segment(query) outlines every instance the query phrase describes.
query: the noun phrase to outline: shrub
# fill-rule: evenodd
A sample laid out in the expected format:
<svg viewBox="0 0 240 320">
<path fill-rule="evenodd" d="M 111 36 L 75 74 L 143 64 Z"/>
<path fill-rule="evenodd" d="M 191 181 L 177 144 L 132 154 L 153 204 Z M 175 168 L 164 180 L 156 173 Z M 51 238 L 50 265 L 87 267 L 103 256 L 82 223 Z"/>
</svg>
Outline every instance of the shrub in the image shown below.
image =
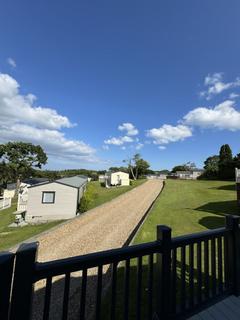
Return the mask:
<svg viewBox="0 0 240 320">
<path fill-rule="evenodd" d="M 89 210 L 90 205 L 92 201 L 94 198 L 94 189 L 93 185 L 89 184 L 88 183 L 87 188 L 81 199 L 79 207 L 79 211 L 82 213 L 88 210 Z"/>
</svg>

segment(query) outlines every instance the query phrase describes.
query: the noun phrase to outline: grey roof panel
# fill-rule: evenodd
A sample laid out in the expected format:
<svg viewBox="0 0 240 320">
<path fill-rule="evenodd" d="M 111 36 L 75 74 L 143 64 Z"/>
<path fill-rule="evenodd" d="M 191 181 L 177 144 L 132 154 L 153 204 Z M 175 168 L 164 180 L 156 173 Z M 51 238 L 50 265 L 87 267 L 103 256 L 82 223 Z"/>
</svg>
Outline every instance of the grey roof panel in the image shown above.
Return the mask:
<svg viewBox="0 0 240 320">
<path fill-rule="evenodd" d="M 85 184 L 87 182 L 88 178 L 84 176 L 80 175 L 82 176 L 76 176 L 63 178 L 56 180 L 56 182 L 68 185 L 74 187 L 78 188 Z"/>
</svg>

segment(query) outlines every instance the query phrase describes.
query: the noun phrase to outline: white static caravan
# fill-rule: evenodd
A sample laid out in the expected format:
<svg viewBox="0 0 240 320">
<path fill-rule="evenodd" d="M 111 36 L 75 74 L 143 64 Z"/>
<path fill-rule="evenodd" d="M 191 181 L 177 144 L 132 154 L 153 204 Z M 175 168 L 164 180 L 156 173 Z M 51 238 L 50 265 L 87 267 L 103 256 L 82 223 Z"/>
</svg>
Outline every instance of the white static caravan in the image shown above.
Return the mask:
<svg viewBox="0 0 240 320">
<path fill-rule="evenodd" d="M 199 170 L 201 169 L 197 170 L 183 171 L 177 171 L 175 175 L 176 175 L 177 178 L 181 179 L 192 180 L 196 180 L 203 172 L 203 170 Z"/>
<path fill-rule="evenodd" d="M 27 209 L 25 217 L 26 222 L 33 223 L 43 222 L 55 220 L 61 220 L 73 218 L 75 217 L 78 211 L 78 206 L 86 187 L 88 181 L 87 177 L 79 176 L 73 176 L 75 177 L 64 178 L 56 180 L 55 181 L 33 186 L 28 188 L 28 198 Z"/>
<path fill-rule="evenodd" d="M 106 173 L 105 178 L 106 176 L 106 185 L 111 186 L 118 186 L 116 185 L 123 186 L 129 186 L 130 184 L 129 174 L 124 172 L 119 171 L 117 172 L 110 172 Z"/>
</svg>

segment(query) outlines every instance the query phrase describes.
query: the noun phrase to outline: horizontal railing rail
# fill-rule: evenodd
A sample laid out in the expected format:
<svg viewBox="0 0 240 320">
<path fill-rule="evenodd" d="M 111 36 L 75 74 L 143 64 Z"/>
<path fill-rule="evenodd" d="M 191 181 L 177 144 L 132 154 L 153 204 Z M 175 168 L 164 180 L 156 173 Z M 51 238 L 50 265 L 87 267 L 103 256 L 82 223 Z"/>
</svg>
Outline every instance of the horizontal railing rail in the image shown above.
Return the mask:
<svg viewBox="0 0 240 320">
<path fill-rule="evenodd" d="M 216 237 L 221 236 L 227 235 L 231 233 L 231 230 L 224 227 L 222 228 L 221 228 L 205 231 L 192 234 L 190 234 L 182 236 L 178 236 L 174 238 L 172 238 L 172 248 L 176 248 L 184 245 L 188 245 L 192 243 L 195 243 L 216 238 Z"/>
<path fill-rule="evenodd" d="M 14 255 L 9 253 L 0 255 L 0 318 L 14 320 L 24 319 L 28 320 L 43 319 L 66 319 L 71 318 L 85 319 L 86 315 L 92 319 L 150 319 L 168 319 L 185 318 L 211 302 L 226 295 L 233 294 L 240 295 L 240 240 L 239 217 L 233 216 L 226 216 L 226 227 L 172 238 L 171 229 L 165 226 L 157 226 L 157 237 L 156 241 L 72 257 L 52 261 L 42 262 L 37 262 L 38 243 L 22 244 Z M 76 291 L 80 297 L 76 299 Z"/>
<path fill-rule="evenodd" d="M 103 251 L 70 258 L 60 259 L 55 261 L 51 261 L 42 263 L 37 262 L 35 269 L 35 275 L 34 280 L 35 282 L 47 277 L 60 275 L 68 272 L 72 272 L 81 270 L 86 269 L 93 268 L 100 265 L 107 265 L 116 262 L 120 262 L 129 259 L 137 258 L 139 257 L 156 253 L 161 253 L 161 240 L 152 242 L 120 248 Z"/>
</svg>

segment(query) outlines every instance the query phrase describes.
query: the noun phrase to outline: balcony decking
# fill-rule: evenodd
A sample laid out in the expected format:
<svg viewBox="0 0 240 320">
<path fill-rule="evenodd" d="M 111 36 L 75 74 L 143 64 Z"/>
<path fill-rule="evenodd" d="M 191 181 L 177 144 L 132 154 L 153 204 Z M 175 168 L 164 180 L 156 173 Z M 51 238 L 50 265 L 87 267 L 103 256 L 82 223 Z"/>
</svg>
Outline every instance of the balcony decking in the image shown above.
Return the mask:
<svg viewBox="0 0 240 320">
<path fill-rule="evenodd" d="M 206 309 L 195 315 L 189 318 L 188 320 L 239 320 L 240 318 L 240 297 L 235 297 L 237 296 L 232 295 Z"/>
</svg>

